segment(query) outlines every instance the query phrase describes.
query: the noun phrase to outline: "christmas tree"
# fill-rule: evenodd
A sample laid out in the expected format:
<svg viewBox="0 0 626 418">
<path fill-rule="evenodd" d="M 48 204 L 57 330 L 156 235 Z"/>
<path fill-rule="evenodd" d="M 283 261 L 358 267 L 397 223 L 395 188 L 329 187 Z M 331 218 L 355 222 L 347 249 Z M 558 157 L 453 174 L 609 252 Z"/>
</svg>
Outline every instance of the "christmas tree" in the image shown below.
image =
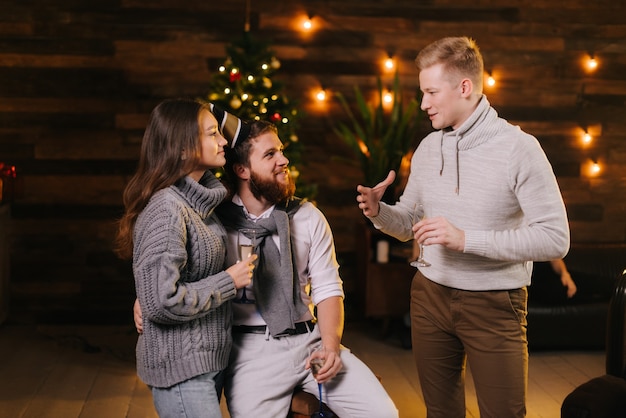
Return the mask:
<svg viewBox="0 0 626 418">
<path fill-rule="evenodd" d="M 227 56 L 212 78 L 208 93 L 208 100 L 223 109 L 245 120 L 263 119 L 275 123 L 280 138 L 284 144 L 286 157 L 290 160 L 290 172 L 296 183 L 298 196 L 311 198 L 315 193 L 315 186 L 301 184 L 298 168 L 301 163 L 302 146 L 296 133 L 300 115 L 294 102 L 289 100 L 283 93 L 284 84 L 272 78 L 280 67 L 280 63 L 267 43 L 253 38 L 249 31 L 245 31 L 242 38 L 234 42 L 226 47 Z"/>
</svg>

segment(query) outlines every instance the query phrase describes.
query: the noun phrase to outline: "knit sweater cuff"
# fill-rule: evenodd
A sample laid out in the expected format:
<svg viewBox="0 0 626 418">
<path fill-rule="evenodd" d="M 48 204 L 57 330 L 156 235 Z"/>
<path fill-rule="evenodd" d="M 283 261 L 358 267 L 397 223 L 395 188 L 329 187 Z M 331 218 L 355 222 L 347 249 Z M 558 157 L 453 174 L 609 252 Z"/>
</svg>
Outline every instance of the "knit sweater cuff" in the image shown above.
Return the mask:
<svg viewBox="0 0 626 418">
<path fill-rule="evenodd" d="M 487 250 L 486 231 L 471 231 L 465 230 L 465 238 L 464 253 L 474 254 L 481 256 L 487 256 Z"/>
<path fill-rule="evenodd" d="M 399 240 L 405 242 L 413 239 L 413 235 L 411 230 L 411 226 L 409 223 L 405 223 L 407 219 L 400 215 L 399 211 L 394 212 L 393 205 L 389 205 L 383 202 L 380 202 L 380 207 L 378 215 L 375 217 L 368 217 L 371 221 L 374 227 Z"/>
<path fill-rule="evenodd" d="M 231 275 L 224 271 L 218 275 L 219 277 L 217 281 L 217 287 L 218 291 L 222 296 L 223 300 L 233 299 L 236 295 L 237 291 L 234 280 Z"/>
<path fill-rule="evenodd" d="M 368 216 L 368 218 L 376 229 L 380 229 L 389 222 L 393 220 L 390 211 L 387 206 L 384 202 L 379 202 L 379 213 L 375 216 Z"/>
</svg>

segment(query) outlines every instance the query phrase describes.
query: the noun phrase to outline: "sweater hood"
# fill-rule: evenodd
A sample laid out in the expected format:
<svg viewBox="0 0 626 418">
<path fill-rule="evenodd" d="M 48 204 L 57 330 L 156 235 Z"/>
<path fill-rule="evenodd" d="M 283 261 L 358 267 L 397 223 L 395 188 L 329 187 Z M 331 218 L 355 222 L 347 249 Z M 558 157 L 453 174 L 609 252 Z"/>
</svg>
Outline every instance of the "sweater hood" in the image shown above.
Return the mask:
<svg viewBox="0 0 626 418">
<path fill-rule="evenodd" d="M 449 141 L 454 141 L 456 146 L 456 169 L 457 183 L 455 193 L 459 194 L 460 181 L 459 152 L 472 149 L 481 145 L 497 135 L 502 130 L 506 128 L 507 122 L 500 118 L 495 110 L 491 107 L 489 101 L 483 94 L 475 110 L 465 122 L 456 130 L 450 130 L 442 129 L 440 132 L 441 165 L 440 174 L 442 176 L 445 165 L 443 149 L 444 140 Z"/>
<path fill-rule="evenodd" d="M 203 218 L 208 217 L 222 200 L 226 197 L 227 191 L 224 185 L 215 176 L 211 171 L 207 171 L 198 182 L 187 175 L 175 183 L 173 189 Z"/>
</svg>

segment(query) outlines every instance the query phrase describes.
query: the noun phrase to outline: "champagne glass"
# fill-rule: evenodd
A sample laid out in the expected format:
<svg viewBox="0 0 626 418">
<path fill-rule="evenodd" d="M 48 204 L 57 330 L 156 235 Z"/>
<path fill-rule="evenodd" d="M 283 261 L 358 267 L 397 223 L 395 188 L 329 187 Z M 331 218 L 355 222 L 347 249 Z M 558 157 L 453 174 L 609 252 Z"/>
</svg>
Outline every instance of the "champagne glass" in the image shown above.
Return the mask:
<svg viewBox="0 0 626 418">
<path fill-rule="evenodd" d="M 242 261 L 247 259 L 250 255 L 254 253 L 256 244 L 256 229 L 239 229 L 238 232 L 238 261 Z M 244 304 L 254 303 L 254 300 L 248 298 L 246 294 L 246 287 L 242 287 L 242 295 L 240 299 L 235 299 L 234 302 L 239 303 L 246 303 Z"/>
<path fill-rule="evenodd" d="M 310 369 L 315 379 L 320 370 L 323 366 L 326 359 L 326 351 L 324 347 L 320 344 L 319 344 L 312 347 L 310 351 L 310 355 L 316 354 L 316 356 L 310 359 Z M 311 415 L 311 418 L 334 418 L 334 414 L 332 412 L 323 410 L 323 402 L 322 398 L 323 390 L 323 384 L 318 382 L 319 400 L 319 411 Z"/>
<path fill-rule="evenodd" d="M 410 262 L 410 265 L 414 267 L 427 267 L 432 265 L 429 262 L 425 260 L 423 256 L 424 252 L 424 247 L 423 243 L 419 243 L 419 255 L 417 259 Z M 423 204 L 418 204 L 414 206 L 413 215 L 413 225 L 422 220 L 426 218 L 426 213 Z M 419 217 L 421 213 L 421 218 Z"/>
</svg>

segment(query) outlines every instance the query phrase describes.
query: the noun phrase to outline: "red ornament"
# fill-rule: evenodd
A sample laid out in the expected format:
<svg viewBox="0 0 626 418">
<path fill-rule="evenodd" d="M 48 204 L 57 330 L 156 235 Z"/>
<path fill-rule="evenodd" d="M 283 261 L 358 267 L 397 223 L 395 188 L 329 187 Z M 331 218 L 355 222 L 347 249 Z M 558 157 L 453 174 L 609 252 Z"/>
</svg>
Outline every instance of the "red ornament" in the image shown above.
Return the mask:
<svg viewBox="0 0 626 418">
<path fill-rule="evenodd" d="M 3 162 L 0 162 L 0 177 L 11 178 L 17 178 L 16 167 L 12 165 L 7 165 Z"/>
<path fill-rule="evenodd" d="M 281 119 L 281 115 L 277 112 L 270 117 L 270 119 L 272 122 L 276 122 L 280 120 Z"/>
<path fill-rule="evenodd" d="M 14 200 L 16 193 L 16 179 L 17 175 L 15 166 L 11 165 L 7 165 L 3 162 L 0 162 L 0 204 L 4 201 L 10 202 Z"/>
<path fill-rule="evenodd" d="M 233 71 L 230 72 L 230 82 L 232 83 L 241 79 L 241 73 L 233 70 Z"/>
</svg>

